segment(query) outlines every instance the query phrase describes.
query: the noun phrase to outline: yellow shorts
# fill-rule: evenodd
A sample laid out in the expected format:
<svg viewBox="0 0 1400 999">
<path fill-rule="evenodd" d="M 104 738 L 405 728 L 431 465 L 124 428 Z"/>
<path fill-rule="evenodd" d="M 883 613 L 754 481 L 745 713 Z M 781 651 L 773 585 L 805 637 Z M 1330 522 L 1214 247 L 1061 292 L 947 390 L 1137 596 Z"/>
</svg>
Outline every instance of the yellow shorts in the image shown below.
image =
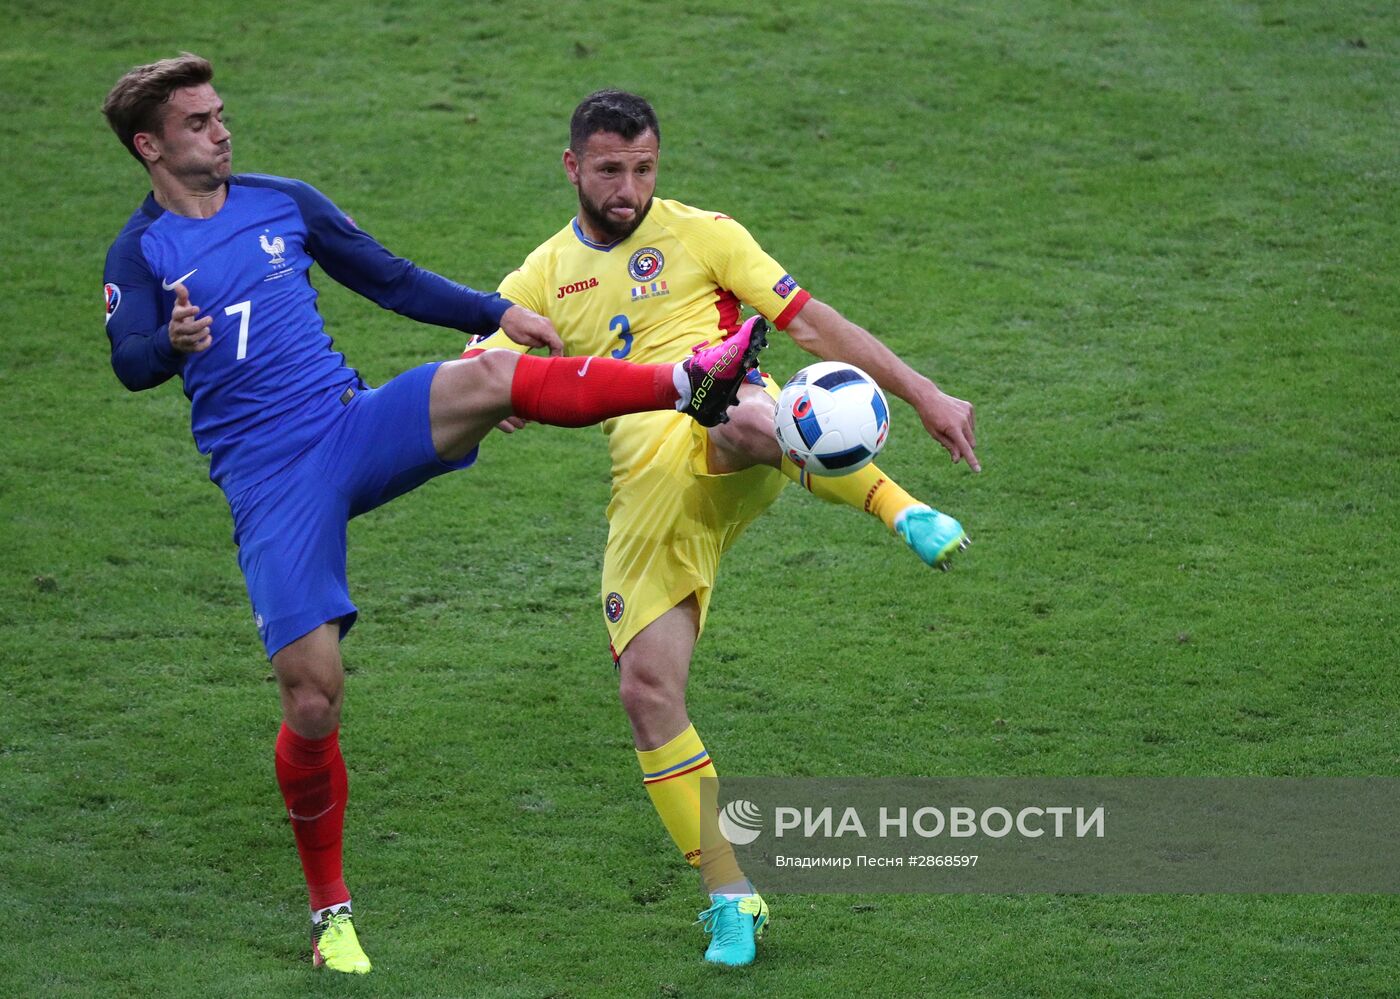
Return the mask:
<svg viewBox="0 0 1400 999">
<path fill-rule="evenodd" d="M 772 503 L 788 480 L 778 469 L 760 465 L 738 472 L 718 475 L 708 473 L 706 430 L 689 418 L 670 414 L 642 414 L 621 420 L 613 435 L 649 435 L 656 445 L 628 449 L 641 441 L 613 440 L 613 452 L 647 454 L 632 468 L 615 469 L 613 494 L 607 512 L 610 528 L 602 569 L 601 597 L 614 655 L 620 655 L 633 636 L 694 592 L 699 604 L 702 631 L 721 556 L 750 523 Z M 764 385 L 776 397 L 777 387 Z"/>
</svg>

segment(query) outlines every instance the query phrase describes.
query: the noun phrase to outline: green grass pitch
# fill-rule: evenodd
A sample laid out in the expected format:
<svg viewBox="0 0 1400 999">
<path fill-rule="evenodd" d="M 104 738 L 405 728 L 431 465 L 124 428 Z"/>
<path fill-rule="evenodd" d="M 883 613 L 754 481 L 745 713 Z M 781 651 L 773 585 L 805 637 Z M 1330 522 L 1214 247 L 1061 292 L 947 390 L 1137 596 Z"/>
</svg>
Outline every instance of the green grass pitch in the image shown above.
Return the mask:
<svg viewBox="0 0 1400 999">
<path fill-rule="evenodd" d="M 235 167 L 312 181 L 389 246 L 455 278 L 490 287 L 573 210 L 558 161 L 573 103 L 599 85 L 635 88 L 655 101 L 664 127 L 660 194 L 736 215 L 798 279 L 978 409 L 982 476 L 951 465 L 898 401 L 886 470 L 967 525 L 976 543 L 952 575 L 931 574 L 871 520 L 789 490 L 729 556 L 693 672 L 691 710 L 723 773 L 818 775 L 1395 775 L 1400 768 L 1399 575 L 1400 13 L 1383 2 L 1083 2 L 656 4 L 362 0 L 312 5 L 12 0 L 0 45 L 0 407 L 0 996 L 1389 996 L 1400 991 L 1397 902 L 1386 896 L 779 896 L 758 964 L 736 975 L 701 966 L 697 881 L 680 863 L 641 790 L 597 604 L 608 465 L 598 433 L 542 430 L 490 441 L 475 472 L 447 477 L 352 524 L 350 571 L 362 618 L 344 648 L 350 676 L 343 741 L 352 776 L 347 869 L 374 975 L 351 983 L 312 976 L 302 883 L 270 765 L 278 708 L 236 567 L 226 506 L 189 439 L 187 405 L 176 384 L 132 396 L 111 375 L 101 320 L 102 256 L 146 188 L 97 113 L 106 88 L 129 66 L 188 48 L 213 58 L 235 139 Z M 460 348 L 460 336 L 393 317 L 321 278 L 322 309 L 339 346 L 372 382 Z M 803 355 L 781 342 L 764 365 L 786 375 Z"/>
</svg>

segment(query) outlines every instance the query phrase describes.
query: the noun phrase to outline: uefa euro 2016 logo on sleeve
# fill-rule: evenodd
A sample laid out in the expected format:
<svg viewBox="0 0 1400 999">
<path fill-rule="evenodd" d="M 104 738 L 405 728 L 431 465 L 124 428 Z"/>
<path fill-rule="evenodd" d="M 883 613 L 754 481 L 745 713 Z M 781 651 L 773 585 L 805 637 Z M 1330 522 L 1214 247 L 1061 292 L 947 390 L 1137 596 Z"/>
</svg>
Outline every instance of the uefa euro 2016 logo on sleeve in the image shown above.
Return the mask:
<svg viewBox="0 0 1400 999">
<path fill-rule="evenodd" d="M 645 247 L 635 252 L 631 257 L 628 264 L 628 272 L 635 281 L 648 282 L 655 279 L 661 272 L 664 265 L 664 257 L 658 249 L 653 247 Z"/>
<path fill-rule="evenodd" d="M 105 283 L 104 288 L 106 321 L 109 322 L 112 316 L 117 310 L 120 304 L 121 298 L 121 293 L 119 287 L 113 283 Z"/>
</svg>

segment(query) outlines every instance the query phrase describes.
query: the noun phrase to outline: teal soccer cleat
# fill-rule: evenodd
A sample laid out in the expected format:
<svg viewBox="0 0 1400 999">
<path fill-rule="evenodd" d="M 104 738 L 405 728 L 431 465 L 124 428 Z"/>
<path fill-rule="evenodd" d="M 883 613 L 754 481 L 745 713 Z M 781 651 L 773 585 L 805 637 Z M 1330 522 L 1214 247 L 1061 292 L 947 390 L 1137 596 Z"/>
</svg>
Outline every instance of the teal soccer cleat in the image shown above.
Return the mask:
<svg viewBox="0 0 1400 999">
<path fill-rule="evenodd" d="M 711 939 L 704 956 L 705 962 L 734 967 L 748 965 L 754 960 L 757 940 L 761 937 L 769 918 L 768 906 L 758 894 L 753 894 L 737 898 L 714 898 L 711 907 L 700 913 L 698 919 Z"/>
<path fill-rule="evenodd" d="M 971 543 L 958 521 L 921 503 L 904 510 L 896 520 L 896 531 L 926 564 L 944 571 L 949 569 L 952 556 L 966 549 Z"/>
</svg>

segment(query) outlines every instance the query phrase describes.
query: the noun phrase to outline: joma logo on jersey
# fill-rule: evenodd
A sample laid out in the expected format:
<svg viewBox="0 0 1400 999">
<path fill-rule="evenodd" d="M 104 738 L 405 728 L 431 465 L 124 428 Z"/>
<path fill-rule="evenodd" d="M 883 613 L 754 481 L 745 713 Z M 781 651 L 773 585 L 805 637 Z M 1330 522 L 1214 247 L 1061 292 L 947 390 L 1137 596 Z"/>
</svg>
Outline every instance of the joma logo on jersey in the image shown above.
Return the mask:
<svg viewBox="0 0 1400 999">
<path fill-rule="evenodd" d="M 599 280 L 595 277 L 587 280 L 570 283 L 559 287 L 556 298 L 561 299 L 568 295 L 588 290 L 599 285 Z"/>
</svg>

